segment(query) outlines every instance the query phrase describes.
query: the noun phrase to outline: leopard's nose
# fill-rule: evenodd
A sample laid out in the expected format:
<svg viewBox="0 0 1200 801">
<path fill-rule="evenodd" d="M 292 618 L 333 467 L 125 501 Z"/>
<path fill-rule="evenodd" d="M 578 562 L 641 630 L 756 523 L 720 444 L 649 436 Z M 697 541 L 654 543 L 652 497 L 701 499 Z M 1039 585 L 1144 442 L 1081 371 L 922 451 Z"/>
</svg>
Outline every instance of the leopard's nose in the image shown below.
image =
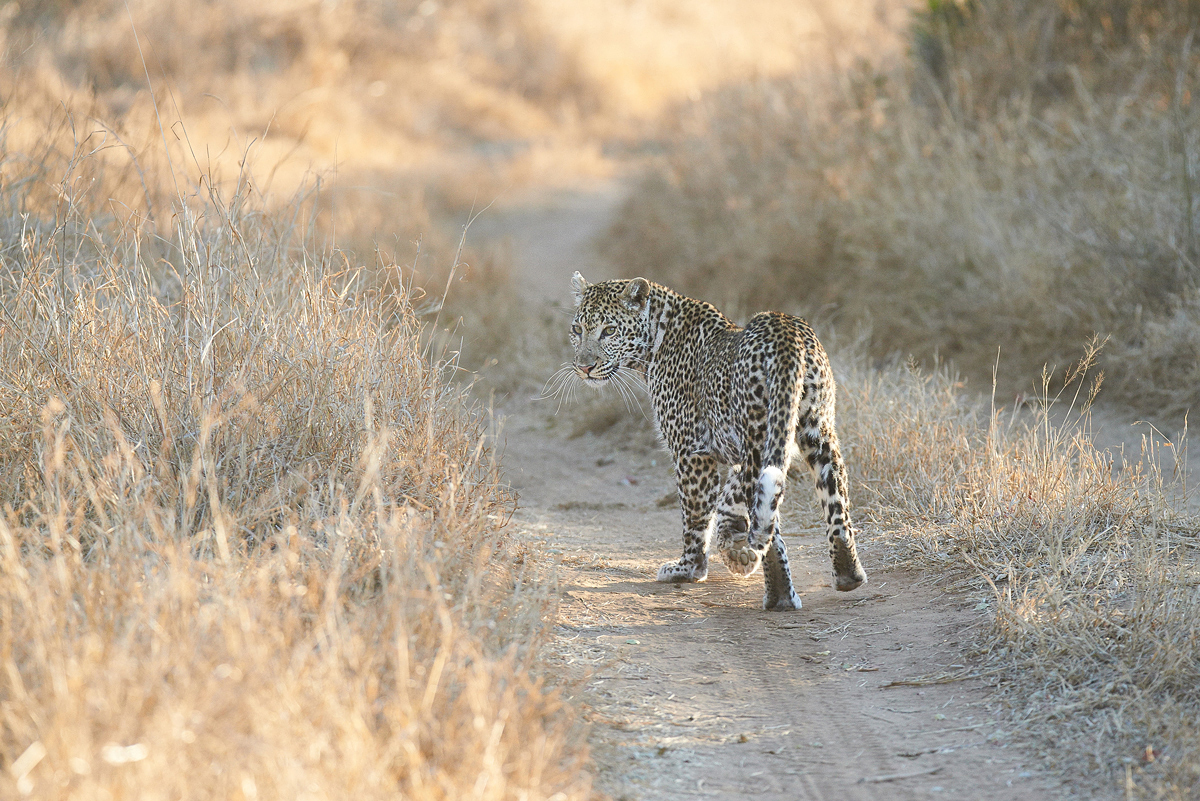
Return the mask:
<svg viewBox="0 0 1200 801">
<path fill-rule="evenodd" d="M 585 365 L 581 366 L 582 372 L 586 375 L 590 375 L 590 373 L 595 366 L 593 363 L 589 365 Z"/>
</svg>

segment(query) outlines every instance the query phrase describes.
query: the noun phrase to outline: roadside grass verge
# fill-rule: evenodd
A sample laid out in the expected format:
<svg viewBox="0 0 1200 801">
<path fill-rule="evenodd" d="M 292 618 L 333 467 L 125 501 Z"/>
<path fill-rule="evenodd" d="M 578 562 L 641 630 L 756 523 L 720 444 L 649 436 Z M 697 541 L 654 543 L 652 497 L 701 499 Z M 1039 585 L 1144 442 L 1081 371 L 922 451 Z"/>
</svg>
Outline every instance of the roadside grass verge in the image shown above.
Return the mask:
<svg viewBox="0 0 1200 801">
<path fill-rule="evenodd" d="M 839 376 L 842 430 L 855 497 L 876 559 L 909 565 L 940 578 L 938 585 L 970 593 L 991 618 L 977 642 L 978 671 L 988 678 L 1012 713 L 1010 723 L 1073 783 L 1125 789 L 1135 798 L 1191 799 L 1200 787 L 1200 692 L 1200 517 L 1186 505 L 1181 442 L 1148 437 L 1142 454 L 1127 461 L 1093 446 L 1089 432 L 1086 363 L 1077 367 L 1059 396 L 1044 395 L 1031 409 L 993 409 L 964 393 L 960 382 L 944 369 L 925 371 L 901 365 L 871 370 L 860 360 L 846 359 Z"/>
<path fill-rule="evenodd" d="M 187 186 L 152 224 L 112 219 L 100 182 L 73 180 L 94 165 L 82 157 L 54 179 L 61 202 L 38 215 L 24 190 L 46 189 L 39 176 L 16 181 L 17 154 L 10 152 L 0 228 L 0 748 L 0 796 L 41 798 L 123 796 L 210 798 L 587 798 L 586 749 L 575 716 L 539 670 L 539 650 L 553 606 L 551 586 L 534 556 L 503 527 L 514 505 L 485 439 L 486 417 L 450 376 L 456 367 L 431 350 L 403 286 L 382 293 L 341 253 L 316 247 L 302 224 L 304 196 L 285 214 L 264 211 L 248 181 L 223 189 L 206 180 Z"/>
</svg>

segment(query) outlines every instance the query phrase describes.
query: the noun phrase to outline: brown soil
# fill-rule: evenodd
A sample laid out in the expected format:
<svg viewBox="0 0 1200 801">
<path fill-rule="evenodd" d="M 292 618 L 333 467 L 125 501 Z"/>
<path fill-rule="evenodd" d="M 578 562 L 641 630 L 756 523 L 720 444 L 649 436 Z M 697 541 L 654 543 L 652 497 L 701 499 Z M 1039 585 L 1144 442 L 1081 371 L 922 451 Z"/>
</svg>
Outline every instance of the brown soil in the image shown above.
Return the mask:
<svg viewBox="0 0 1200 801">
<path fill-rule="evenodd" d="M 510 400 L 503 416 L 503 464 L 521 502 L 513 525 L 538 540 L 559 560 L 562 592 L 555 647 L 567 680 L 590 715 L 599 789 L 618 799 L 735 798 L 824 799 L 1027 799 L 1079 797 L 1039 767 L 1039 760 L 1010 741 L 1002 711 L 989 704 L 989 689 L 965 653 L 977 627 L 987 625 L 987 613 L 959 594 L 939 590 L 937 577 L 872 567 L 872 531 L 863 530 L 859 551 L 872 580 L 853 593 L 837 593 L 828 586 L 828 563 L 815 498 L 807 482 L 791 482 L 785 508 L 785 528 L 794 574 L 805 608 L 795 613 L 761 611 L 762 575 L 739 581 L 714 559 L 706 583 L 676 586 L 654 582 L 657 566 L 680 555 L 681 527 L 667 455 L 656 449 L 652 436 L 574 435 L 553 416 L 553 401 Z M 609 188 L 592 196 L 560 197 L 535 206 L 499 212 L 487 233 L 508 235 L 518 277 L 536 296 L 566 294 L 570 272 L 581 264 L 593 264 L 580 231 L 599 232 L 617 197 Z"/>
</svg>

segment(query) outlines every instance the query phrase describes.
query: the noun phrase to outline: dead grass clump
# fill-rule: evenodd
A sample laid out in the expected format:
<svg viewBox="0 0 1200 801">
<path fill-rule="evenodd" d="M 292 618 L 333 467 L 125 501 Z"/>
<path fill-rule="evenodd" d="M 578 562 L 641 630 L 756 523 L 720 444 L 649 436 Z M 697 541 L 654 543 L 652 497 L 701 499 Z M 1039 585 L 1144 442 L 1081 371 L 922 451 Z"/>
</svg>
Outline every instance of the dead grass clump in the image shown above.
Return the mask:
<svg viewBox="0 0 1200 801">
<path fill-rule="evenodd" d="M 583 798 L 589 793 L 583 746 L 570 711 L 538 676 L 536 660 L 551 592 L 523 547 L 502 529 L 512 504 L 483 436 L 483 421 L 449 377 L 454 365 L 432 360 L 407 297 L 380 298 L 339 254 L 314 248 L 288 218 L 261 213 L 244 187 L 230 199 L 207 185 L 181 197 L 156 229 L 109 224 L 70 201 L 59 217 L 40 223 L 6 187 L 0 301 L 0 731 L 0 795 L 49 798 L 148 795 L 225 798 Z"/>
<path fill-rule="evenodd" d="M 979 4 L 958 23 L 962 31 L 940 41 L 949 49 L 942 84 L 922 65 L 860 65 L 822 79 L 807 75 L 731 87 L 679 110 L 672 147 L 628 203 L 607 241 L 608 253 L 624 274 L 643 274 L 737 309 L 791 306 L 810 311 L 832 309 L 841 323 L 868 321 L 880 357 L 897 351 L 953 361 L 969 378 L 986 381 L 999 355 L 1000 375 L 1011 377 L 1003 392 L 1025 391 L 1047 365 L 1075 362 L 1095 333 L 1111 340 L 1100 362 L 1112 379 L 1109 390 L 1144 413 L 1169 414 L 1195 404 L 1195 382 L 1171 366 L 1174 350 L 1186 355 L 1188 322 L 1199 259 L 1195 181 L 1200 125 L 1191 95 L 1200 58 L 1168 2 L 1159 26 L 1102 39 L 1109 49 L 1084 57 L 1091 24 L 1055 4 Z M 1020 53 L 1043 46 L 1044 76 L 1019 78 Z M 1023 27 L 1025 19 L 1044 18 L 1055 25 Z M 1177 347 L 1162 340 L 1167 334 L 1186 337 Z M 986 49 L 1013 47 L 1002 59 Z"/>
<path fill-rule="evenodd" d="M 1092 776 L 1101 784 L 1126 781 L 1146 798 L 1189 798 L 1195 794 L 1200 778 L 1195 722 L 1200 716 L 1200 643 L 1197 626 L 1200 610 L 1200 522 L 1177 495 L 1181 487 L 1161 466 L 1173 467 L 1177 442 L 1161 448 L 1150 439 L 1140 461 L 1114 463 L 1114 457 L 1091 446 L 1083 394 L 1050 399 L 1031 412 L 990 410 L 966 399 L 949 373 L 896 368 L 873 371 L 854 366 L 839 378 L 847 458 L 871 529 L 888 533 L 882 543 L 891 557 L 940 574 L 943 583 L 983 590 L 978 608 L 991 608 L 994 622 L 979 642 L 985 673 L 995 678 L 1020 730 L 1043 745 L 1049 758 L 1077 777 Z"/>
<path fill-rule="evenodd" d="M 1110 359 L 1127 366 L 1119 375 L 1120 386 L 1116 390 L 1121 396 L 1134 399 L 1138 408 L 1150 410 L 1167 419 L 1183 419 L 1195 403 L 1195 396 L 1186 388 L 1200 386 L 1200 296 L 1194 288 L 1172 300 L 1163 312 L 1145 321 L 1137 336 L 1112 345 Z"/>
</svg>

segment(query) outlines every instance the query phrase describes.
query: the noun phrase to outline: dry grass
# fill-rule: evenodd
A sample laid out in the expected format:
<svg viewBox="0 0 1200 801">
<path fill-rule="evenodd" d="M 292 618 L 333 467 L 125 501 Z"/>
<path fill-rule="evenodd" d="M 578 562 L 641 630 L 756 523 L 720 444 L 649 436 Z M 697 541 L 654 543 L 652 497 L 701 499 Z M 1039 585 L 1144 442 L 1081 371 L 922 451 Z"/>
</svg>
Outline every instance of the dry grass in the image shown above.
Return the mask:
<svg viewBox="0 0 1200 801">
<path fill-rule="evenodd" d="M 1188 5 L 1100 4 L 1091 18 L 1058 3 L 938 5 L 920 20 L 917 66 L 872 66 L 854 57 L 895 50 L 899 4 L 843 4 L 823 16 L 760 2 L 559 3 L 554 0 L 246 4 L 92 0 L 6 6 L 0 304 L 0 794 L 45 796 L 576 798 L 590 793 L 572 713 L 540 677 L 537 657 L 552 599 L 535 559 L 501 527 L 511 506 L 455 372 L 485 363 L 494 388 L 535 394 L 565 353 L 565 317 L 552 310 L 530 321 L 500 262 L 474 258 L 466 286 L 454 236 L 438 234 L 438 217 L 515 183 L 552 183 L 611 172 L 604 145 L 637 150 L 654 114 L 674 105 L 677 142 L 611 237 L 624 274 L 645 273 L 739 311 L 790 303 L 838 320 L 869 320 L 879 351 L 937 352 L 982 377 L 995 361 L 1023 387 L 1048 358 L 1066 365 L 1096 331 L 1113 335 L 1103 357 L 1114 387 L 1165 416 L 1194 402 L 1196 368 L 1194 51 L 1185 50 Z M 1198 792 L 1196 522 L 1173 496 L 1161 451 L 1128 466 L 1096 452 L 1074 413 L 998 415 L 972 402 L 947 372 L 880 368 L 856 354 L 839 360 L 843 435 L 868 533 L 891 553 L 974 591 L 995 617 L 979 648 L 1024 731 L 1074 774 L 1128 782 L 1134 796 L 1183 799 Z M 561 421 L 567 433 L 647 427 L 613 395 L 594 397 Z M 823 53 L 829 79 L 785 77 Z M 317 186 L 293 196 L 315 170 Z"/>
<path fill-rule="evenodd" d="M 1185 443 L 1149 439 L 1140 459 L 1114 464 L 1113 454 L 1092 447 L 1085 396 L 1046 398 L 1031 411 L 992 411 L 965 396 L 960 383 L 943 370 L 923 373 L 912 368 L 864 369 L 862 359 L 846 358 L 840 381 L 841 420 L 858 502 L 868 518 L 869 541 L 882 544 L 891 557 L 941 577 L 940 584 L 968 588 L 993 619 L 978 641 L 984 674 L 992 677 L 1013 713 L 1011 722 L 1075 783 L 1132 787 L 1130 797 L 1186 799 L 1200 791 L 1200 753 L 1196 725 L 1200 712 L 1200 519 L 1184 504 L 1176 450 Z M 1085 381 L 1080 370 L 1071 392 Z"/>
<path fill-rule="evenodd" d="M 674 146 L 633 197 L 609 240 L 610 254 L 626 274 L 642 274 L 745 310 L 790 303 L 806 310 L 835 310 L 840 323 L 869 322 L 878 356 L 899 352 L 953 360 L 966 375 L 985 385 L 999 350 L 1004 390 L 1028 392 L 1046 362 L 1062 367 L 1076 360 L 1095 334 L 1112 338 L 1100 360 L 1110 378 L 1107 393 L 1174 425 L 1195 401 L 1197 218 L 1195 179 L 1200 127 L 1192 92 L 1200 65 L 1200 50 L 1190 46 L 1189 4 L 1167 2 L 1101 5 L 1076 13 L 1074 4 L 1047 2 L 938 4 L 918 22 L 916 63 L 863 63 L 824 77 L 764 80 L 711 94 L 679 111 Z"/>
<path fill-rule="evenodd" d="M 835 35 L 896 39 L 897 8 L 860 1 L 827 9 L 766 2 L 657 0 L 617 5 L 603 0 L 362 0 L 334 4 L 307 0 L 266 0 L 249 4 L 220 0 L 201 9 L 181 0 L 57 1 L 8 5 L 0 17 L 0 85 L 7 113 L 9 150 L 32 154 L 44 141 L 43 118 L 62 101 L 77 112 L 80 130 L 99 119 L 109 131 L 97 163 L 159 179 L 142 192 L 136 175 L 124 191 L 109 192 L 132 212 L 153 217 L 158 206 L 173 201 L 175 179 L 200 171 L 232 186 L 247 167 L 266 193 L 287 199 L 314 174 L 323 176 L 322 223 L 342 247 L 369 253 L 378 245 L 389 260 L 409 256 L 408 240 L 433 236 L 433 222 L 524 187 L 578 185 L 615 172 L 622 154 L 639 151 L 663 108 L 730 80 L 783 73 L 811 60 L 832 58 Z M 434 259 L 429 268 L 444 277 L 445 259 Z M 66 150 L 79 137 L 66 134 Z"/>
<path fill-rule="evenodd" d="M 549 585 L 523 547 L 502 529 L 512 505 L 483 436 L 485 419 L 450 378 L 455 365 L 432 359 L 406 295 L 371 292 L 344 255 L 315 247 L 300 223 L 312 202 L 301 196 L 291 216 L 263 213 L 244 182 L 230 198 L 207 183 L 188 186 L 154 228 L 107 219 L 79 177 L 97 166 L 81 155 L 56 180 L 62 199 L 56 218 L 29 213 L 40 176 L 6 182 L 0 305 L 0 727 L 0 795 L 50 798 L 115 796 L 211 798 L 580 798 L 589 796 L 584 747 L 572 713 L 538 675 L 538 651 L 552 603 Z"/>
</svg>

